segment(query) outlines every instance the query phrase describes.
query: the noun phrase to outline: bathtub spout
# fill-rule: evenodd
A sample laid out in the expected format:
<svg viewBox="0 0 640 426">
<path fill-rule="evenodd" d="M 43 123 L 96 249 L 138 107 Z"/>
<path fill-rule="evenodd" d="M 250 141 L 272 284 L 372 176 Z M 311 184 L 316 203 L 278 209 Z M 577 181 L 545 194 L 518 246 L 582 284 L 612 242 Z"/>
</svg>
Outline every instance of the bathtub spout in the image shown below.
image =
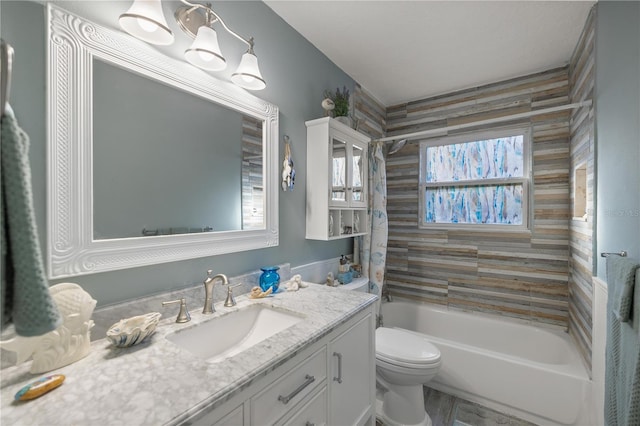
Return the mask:
<svg viewBox="0 0 640 426">
<path fill-rule="evenodd" d="M 387 302 L 392 302 L 392 299 L 391 294 L 389 290 L 388 285 L 383 287 L 381 295 L 381 296 L 386 299 Z"/>
</svg>

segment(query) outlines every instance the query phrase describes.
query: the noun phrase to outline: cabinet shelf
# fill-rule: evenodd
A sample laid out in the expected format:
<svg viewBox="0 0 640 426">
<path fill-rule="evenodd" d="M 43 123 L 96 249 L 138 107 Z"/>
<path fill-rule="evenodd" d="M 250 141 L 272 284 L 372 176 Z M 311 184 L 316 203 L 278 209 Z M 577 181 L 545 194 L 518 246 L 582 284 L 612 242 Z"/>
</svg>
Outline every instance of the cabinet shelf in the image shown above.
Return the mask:
<svg viewBox="0 0 640 426">
<path fill-rule="evenodd" d="M 306 122 L 307 130 L 307 180 L 306 239 L 332 240 L 357 236 L 366 234 L 368 229 L 367 205 L 368 153 L 370 138 L 331 118 L 327 117 Z"/>
</svg>

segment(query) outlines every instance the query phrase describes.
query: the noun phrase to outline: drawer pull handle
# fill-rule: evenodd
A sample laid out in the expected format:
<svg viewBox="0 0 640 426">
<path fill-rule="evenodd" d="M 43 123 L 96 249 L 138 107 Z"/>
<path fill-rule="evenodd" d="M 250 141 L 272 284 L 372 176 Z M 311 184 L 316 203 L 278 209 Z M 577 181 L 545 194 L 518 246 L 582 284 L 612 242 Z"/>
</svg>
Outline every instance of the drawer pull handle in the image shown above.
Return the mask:
<svg viewBox="0 0 640 426">
<path fill-rule="evenodd" d="M 305 424 L 305 426 L 315 426 L 315 423 L 313 423 L 309 421 L 308 420 Z"/>
<path fill-rule="evenodd" d="M 284 396 L 280 395 L 278 398 L 279 402 L 280 401 L 284 404 L 286 404 L 305 388 L 309 385 L 315 381 L 315 377 L 307 374 L 305 377 L 305 382 L 303 383 L 296 389 L 290 394 L 288 396 Z"/>
<path fill-rule="evenodd" d="M 342 354 L 337 352 L 334 352 L 333 355 L 334 356 L 338 358 L 338 377 L 334 377 L 333 380 L 338 382 L 340 385 L 342 382 Z"/>
</svg>

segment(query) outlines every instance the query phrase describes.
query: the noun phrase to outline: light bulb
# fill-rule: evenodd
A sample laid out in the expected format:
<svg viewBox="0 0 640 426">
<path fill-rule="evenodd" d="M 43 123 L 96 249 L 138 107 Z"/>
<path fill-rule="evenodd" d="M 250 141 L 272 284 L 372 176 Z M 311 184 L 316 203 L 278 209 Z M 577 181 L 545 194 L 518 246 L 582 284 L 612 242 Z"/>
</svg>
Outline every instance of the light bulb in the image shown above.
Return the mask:
<svg viewBox="0 0 640 426">
<path fill-rule="evenodd" d="M 158 25 L 145 19 L 139 18 L 137 20 L 139 26 L 145 31 L 151 33 L 157 30 L 158 29 Z"/>
<path fill-rule="evenodd" d="M 198 30 L 197 35 L 192 45 L 185 52 L 185 59 L 192 64 L 204 69 L 214 71 L 220 71 L 226 67 L 226 61 L 221 53 L 217 38 L 217 34 L 213 28 L 203 25 Z"/>
<path fill-rule="evenodd" d="M 257 58 L 251 49 L 243 55 L 237 70 L 231 77 L 232 82 L 248 90 L 261 90 L 265 88 L 266 84 L 262 77 L 258 67 Z"/>
<path fill-rule="evenodd" d="M 202 60 L 206 62 L 211 62 L 214 58 L 214 56 L 206 52 L 202 51 L 198 51 L 198 55 L 200 58 Z"/>
<path fill-rule="evenodd" d="M 167 25 L 162 9 L 161 0 L 135 0 L 127 12 L 120 15 L 119 20 L 120 26 L 128 33 L 146 42 L 159 45 L 168 45 L 172 43 L 174 39 L 173 33 Z"/>
</svg>

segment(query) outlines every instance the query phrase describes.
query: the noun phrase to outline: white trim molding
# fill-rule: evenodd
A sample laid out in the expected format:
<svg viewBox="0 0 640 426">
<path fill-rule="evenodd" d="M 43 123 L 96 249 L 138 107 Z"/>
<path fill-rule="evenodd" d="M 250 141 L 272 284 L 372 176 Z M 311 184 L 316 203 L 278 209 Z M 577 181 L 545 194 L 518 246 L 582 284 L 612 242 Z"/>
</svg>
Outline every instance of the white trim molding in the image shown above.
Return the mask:
<svg viewBox="0 0 640 426">
<path fill-rule="evenodd" d="M 49 4 L 48 9 L 48 151 L 47 222 L 48 250 L 47 265 L 50 278 L 59 278 L 256 249 L 277 246 L 279 242 L 278 209 L 278 167 L 277 162 L 279 115 L 278 107 L 256 97 L 230 83 L 222 81 L 184 62 L 167 57 L 150 46 L 124 33 L 99 26 Z M 92 189 L 93 149 L 92 84 L 94 58 L 104 61 L 263 121 L 263 179 L 265 195 L 265 229 L 97 240 L 93 236 L 93 208 Z"/>
</svg>

